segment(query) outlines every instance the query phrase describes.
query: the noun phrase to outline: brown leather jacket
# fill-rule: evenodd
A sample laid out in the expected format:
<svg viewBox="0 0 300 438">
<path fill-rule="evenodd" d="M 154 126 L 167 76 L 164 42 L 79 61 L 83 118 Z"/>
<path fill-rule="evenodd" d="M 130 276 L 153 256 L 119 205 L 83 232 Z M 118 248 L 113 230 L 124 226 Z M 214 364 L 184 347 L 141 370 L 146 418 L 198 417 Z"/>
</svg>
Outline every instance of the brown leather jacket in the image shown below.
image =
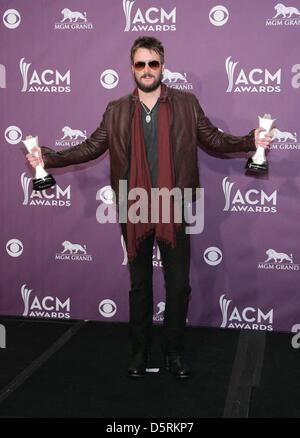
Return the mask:
<svg viewBox="0 0 300 438">
<path fill-rule="evenodd" d="M 247 152 L 251 150 L 255 150 L 254 135 L 252 130 L 248 135 L 239 137 L 220 132 L 205 115 L 196 97 L 192 94 L 167 87 L 166 93 L 160 99 L 169 101 L 171 118 L 170 125 L 170 138 L 173 155 L 175 186 L 182 189 L 199 187 L 199 177 L 197 161 L 197 145 L 200 144 L 212 151 L 224 153 L 235 152 Z M 42 152 L 45 168 L 61 167 L 86 162 L 98 158 L 108 149 L 110 154 L 111 186 L 118 196 L 118 183 L 120 179 L 124 179 L 127 174 L 129 165 L 128 158 L 128 147 L 130 143 L 131 129 L 131 122 L 135 104 L 138 98 L 130 94 L 108 104 L 100 125 L 90 137 L 80 144 L 57 153 L 50 148 L 42 147 Z"/>
</svg>

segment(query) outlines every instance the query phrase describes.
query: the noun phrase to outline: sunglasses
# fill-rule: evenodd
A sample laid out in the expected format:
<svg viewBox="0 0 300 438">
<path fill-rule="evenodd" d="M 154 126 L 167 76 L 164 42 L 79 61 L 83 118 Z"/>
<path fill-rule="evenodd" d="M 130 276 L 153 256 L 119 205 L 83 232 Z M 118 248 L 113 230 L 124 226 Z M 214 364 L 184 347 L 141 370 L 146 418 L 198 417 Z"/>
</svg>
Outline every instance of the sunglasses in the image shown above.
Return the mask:
<svg viewBox="0 0 300 438">
<path fill-rule="evenodd" d="M 134 63 L 134 67 L 136 71 L 142 71 L 145 67 L 147 65 L 151 68 L 149 69 L 155 70 L 159 69 L 160 65 L 160 62 L 156 60 L 153 60 L 148 62 L 140 61 Z"/>
</svg>

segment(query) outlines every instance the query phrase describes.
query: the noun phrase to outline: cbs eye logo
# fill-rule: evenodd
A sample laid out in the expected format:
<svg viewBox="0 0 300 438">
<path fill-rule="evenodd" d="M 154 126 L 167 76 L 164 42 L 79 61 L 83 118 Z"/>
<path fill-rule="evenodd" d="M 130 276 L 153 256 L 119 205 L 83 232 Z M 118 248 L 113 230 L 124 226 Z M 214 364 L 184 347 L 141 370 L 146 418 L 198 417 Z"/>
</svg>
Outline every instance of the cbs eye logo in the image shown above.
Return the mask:
<svg viewBox="0 0 300 438">
<path fill-rule="evenodd" d="M 18 144 L 21 140 L 22 136 L 22 132 L 21 129 L 16 126 L 10 126 L 5 130 L 5 134 L 4 135 L 7 142 L 14 145 Z"/>
<path fill-rule="evenodd" d="M 223 26 L 228 21 L 229 17 L 229 13 L 226 7 L 222 6 L 223 5 L 219 5 L 214 7 L 210 10 L 209 17 L 210 22 L 215 26 L 220 27 L 218 26 Z"/>
<path fill-rule="evenodd" d="M 204 259 L 207 264 L 211 266 L 215 266 L 221 263 L 223 257 L 222 252 L 219 248 L 215 247 L 210 247 L 206 249 L 203 255 Z"/>
<path fill-rule="evenodd" d="M 100 81 L 103 87 L 107 89 L 111 89 L 116 87 L 117 86 L 119 81 L 119 77 L 117 72 L 111 69 L 107 69 L 101 74 Z"/>
<path fill-rule="evenodd" d="M 113 317 L 116 313 L 117 309 L 116 303 L 113 301 L 109 299 L 104 299 L 106 300 L 102 300 L 99 305 L 99 313 L 104 317 L 109 318 Z"/>
<path fill-rule="evenodd" d="M 21 18 L 20 14 L 17 10 L 13 9 L 8 9 L 10 10 L 5 11 L 3 15 L 3 22 L 6 27 L 10 29 L 14 29 L 18 27 L 19 26 L 21 22 Z"/>
<path fill-rule="evenodd" d="M 8 254 L 12 257 L 18 257 L 22 254 L 23 250 L 23 245 L 21 241 L 17 239 L 12 239 L 8 241 L 6 245 L 6 250 Z"/>
</svg>

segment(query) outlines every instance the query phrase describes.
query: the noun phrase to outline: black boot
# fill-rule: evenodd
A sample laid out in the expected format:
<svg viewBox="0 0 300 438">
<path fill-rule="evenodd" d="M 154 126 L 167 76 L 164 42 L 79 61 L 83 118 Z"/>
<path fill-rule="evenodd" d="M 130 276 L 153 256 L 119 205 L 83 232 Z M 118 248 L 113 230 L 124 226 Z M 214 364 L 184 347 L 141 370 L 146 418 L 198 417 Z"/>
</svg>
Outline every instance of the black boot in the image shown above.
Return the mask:
<svg viewBox="0 0 300 438">
<path fill-rule="evenodd" d="M 142 377 L 144 377 L 146 373 L 146 369 L 148 361 L 148 353 L 146 352 L 138 352 L 133 355 L 133 356 L 130 364 L 127 370 L 128 376 L 131 377 L 137 378 Z"/>
<path fill-rule="evenodd" d="M 175 378 L 182 379 L 186 379 L 190 377 L 190 371 L 189 367 L 185 364 L 180 353 L 176 353 L 172 352 L 173 353 L 166 353 L 165 356 L 165 366 L 166 370 L 170 372 Z"/>
</svg>

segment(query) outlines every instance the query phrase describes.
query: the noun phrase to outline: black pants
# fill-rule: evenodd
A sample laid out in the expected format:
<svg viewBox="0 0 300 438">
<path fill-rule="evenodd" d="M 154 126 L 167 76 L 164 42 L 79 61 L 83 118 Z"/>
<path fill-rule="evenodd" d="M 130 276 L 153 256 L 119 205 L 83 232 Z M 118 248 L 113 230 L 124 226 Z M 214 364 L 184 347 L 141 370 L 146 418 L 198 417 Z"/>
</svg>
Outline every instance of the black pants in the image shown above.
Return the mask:
<svg viewBox="0 0 300 438">
<path fill-rule="evenodd" d="M 161 241 L 157 242 L 160 250 L 163 267 L 166 293 L 166 302 L 163 329 L 163 348 L 164 352 L 182 352 L 184 347 L 184 336 L 188 307 L 189 298 L 191 290 L 189 282 L 190 256 L 190 235 L 185 233 L 184 225 L 181 230 L 177 232 L 176 237 L 177 244 L 175 248 Z M 129 294 L 129 322 L 130 336 L 133 353 L 140 351 L 148 352 L 151 347 L 152 330 L 153 308 L 153 270 L 152 259 L 154 239 L 154 233 L 143 240 L 139 247 L 137 255 L 133 261 L 129 264 L 131 287 Z M 127 245 L 126 225 L 122 224 L 122 234 Z"/>
</svg>

